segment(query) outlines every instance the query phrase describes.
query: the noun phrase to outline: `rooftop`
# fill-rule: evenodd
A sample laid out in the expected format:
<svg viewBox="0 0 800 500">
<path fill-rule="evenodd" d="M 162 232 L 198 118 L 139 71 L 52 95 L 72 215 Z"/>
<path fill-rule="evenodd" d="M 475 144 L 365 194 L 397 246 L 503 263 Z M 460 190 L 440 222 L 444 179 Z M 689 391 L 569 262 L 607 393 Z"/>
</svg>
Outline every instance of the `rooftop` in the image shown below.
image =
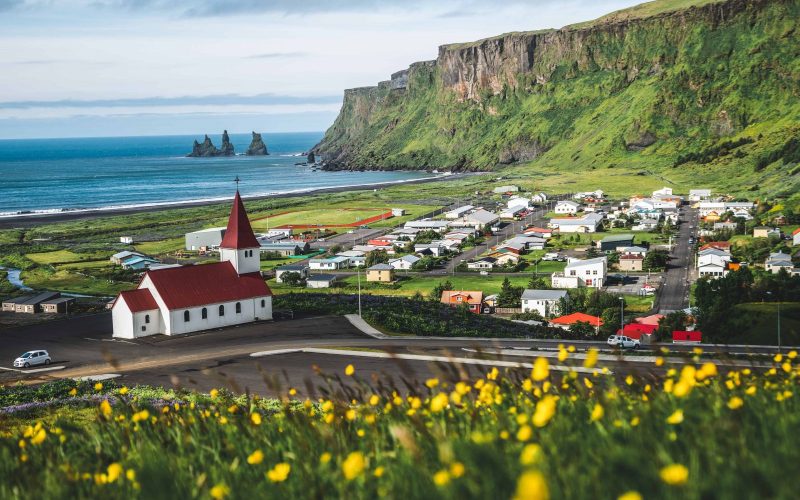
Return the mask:
<svg viewBox="0 0 800 500">
<path fill-rule="evenodd" d="M 564 298 L 568 296 L 567 290 L 547 290 L 525 289 L 521 297 L 522 300 L 557 300 Z"/>
</svg>

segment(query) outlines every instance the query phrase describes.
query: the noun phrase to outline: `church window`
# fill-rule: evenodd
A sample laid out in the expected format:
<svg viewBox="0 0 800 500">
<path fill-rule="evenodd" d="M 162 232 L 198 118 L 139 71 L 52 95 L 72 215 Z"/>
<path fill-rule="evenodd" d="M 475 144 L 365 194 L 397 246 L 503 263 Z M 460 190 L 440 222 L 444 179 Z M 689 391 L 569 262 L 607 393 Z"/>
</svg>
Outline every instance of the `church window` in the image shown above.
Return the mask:
<svg viewBox="0 0 800 500">
<path fill-rule="evenodd" d="M 185 322 L 189 322 L 190 320 L 190 313 L 187 309 L 187 311 L 184 311 L 184 320 Z"/>
<path fill-rule="evenodd" d="M 203 307 L 201 311 L 201 315 L 202 319 L 207 319 L 208 314 L 207 313 L 207 308 Z"/>
<path fill-rule="evenodd" d="M 219 316 L 224 316 L 225 312 L 224 307 L 224 305 L 220 305 L 219 308 Z"/>
<path fill-rule="evenodd" d="M 241 303 L 239 302 L 237 302 L 235 306 L 236 312 L 236 313 L 240 313 L 242 312 L 241 307 Z"/>
<path fill-rule="evenodd" d="M 146 316 L 145 314 L 145 323 L 148 324 L 150 323 L 150 317 L 148 313 Z"/>
</svg>

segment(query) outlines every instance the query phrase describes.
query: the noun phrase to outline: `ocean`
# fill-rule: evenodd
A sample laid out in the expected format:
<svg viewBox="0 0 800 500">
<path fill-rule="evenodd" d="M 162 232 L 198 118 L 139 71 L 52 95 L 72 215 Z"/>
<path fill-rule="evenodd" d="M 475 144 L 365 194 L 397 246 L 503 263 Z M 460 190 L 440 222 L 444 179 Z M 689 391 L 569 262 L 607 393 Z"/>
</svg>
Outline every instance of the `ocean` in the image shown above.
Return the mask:
<svg viewBox="0 0 800 500">
<path fill-rule="evenodd" d="M 301 155 L 322 139 L 322 132 L 302 133 L 261 134 L 271 155 L 258 157 L 238 156 L 246 150 L 251 140 L 251 134 L 230 134 L 237 156 L 211 158 L 186 158 L 195 139 L 202 143 L 203 135 L 140 137 L 0 140 L 0 218 L 22 214 L 164 205 L 206 200 L 229 199 L 235 187 L 234 179 L 239 176 L 241 195 L 248 197 L 334 187 L 355 186 L 389 182 L 399 182 L 432 176 L 428 173 L 401 171 L 327 172 L 308 166 L 294 165 L 307 159 Z M 209 135 L 216 146 L 220 147 L 222 134 Z"/>
</svg>

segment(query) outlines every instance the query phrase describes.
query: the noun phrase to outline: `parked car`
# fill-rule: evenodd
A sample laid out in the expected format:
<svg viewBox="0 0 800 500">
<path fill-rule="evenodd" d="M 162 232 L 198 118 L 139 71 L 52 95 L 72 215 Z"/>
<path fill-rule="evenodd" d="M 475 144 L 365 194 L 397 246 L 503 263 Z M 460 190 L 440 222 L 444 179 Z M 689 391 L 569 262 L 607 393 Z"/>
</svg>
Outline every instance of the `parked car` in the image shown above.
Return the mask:
<svg viewBox="0 0 800 500">
<path fill-rule="evenodd" d="M 557 253 L 547 253 L 540 259 L 543 261 L 557 261 L 560 259 L 560 255 Z"/>
<path fill-rule="evenodd" d="M 639 340 L 636 340 L 626 336 L 618 335 L 613 335 L 608 338 L 607 343 L 612 346 L 615 346 L 628 349 L 630 348 L 634 349 L 638 349 L 641 345 Z"/>
<path fill-rule="evenodd" d="M 36 350 L 27 352 L 16 358 L 13 364 L 14 367 L 19 367 L 26 368 L 38 365 L 48 365 L 52 362 L 49 353 L 44 350 Z"/>
</svg>

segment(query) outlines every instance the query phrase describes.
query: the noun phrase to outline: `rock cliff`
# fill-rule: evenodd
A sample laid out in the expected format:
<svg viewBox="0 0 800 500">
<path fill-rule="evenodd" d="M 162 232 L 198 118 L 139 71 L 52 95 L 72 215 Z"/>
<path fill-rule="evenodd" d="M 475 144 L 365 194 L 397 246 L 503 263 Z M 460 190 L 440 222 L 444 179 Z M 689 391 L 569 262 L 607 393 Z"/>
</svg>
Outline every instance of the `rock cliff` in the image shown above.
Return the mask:
<svg viewBox="0 0 800 500">
<path fill-rule="evenodd" d="M 512 33 L 474 42 L 440 46 L 436 60 L 416 63 L 375 86 L 345 90 L 341 112 L 314 151 L 328 169 L 415 169 L 488 170 L 505 163 L 542 162 L 586 169 L 621 165 L 646 168 L 671 168 L 679 153 L 702 150 L 741 134 L 755 135 L 754 143 L 724 160 L 745 166 L 763 151 L 800 132 L 800 44 L 793 42 L 799 34 L 800 0 L 698 0 L 695 6 L 674 8 L 689 3 L 659 0 L 585 23 L 554 30 Z"/>
<path fill-rule="evenodd" d="M 252 139 L 250 144 L 246 152 L 246 155 L 250 156 L 254 156 L 269 155 L 267 147 L 262 138 L 261 134 L 252 131 Z"/>
<path fill-rule="evenodd" d="M 196 139 L 194 142 L 192 152 L 186 155 L 189 157 L 206 157 L 229 156 L 233 156 L 235 153 L 234 148 L 230 141 L 227 130 L 223 132 L 221 148 L 217 149 L 207 134 L 205 137 L 203 143 L 199 143 Z"/>
<path fill-rule="evenodd" d="M 227 131 L 228 130 L 224 130 L 222 137 L 222 142 L 219 155 L 222 156 L 233 156 L 235 153 L 234 148 L 230 141 Z"/>
</svg>

